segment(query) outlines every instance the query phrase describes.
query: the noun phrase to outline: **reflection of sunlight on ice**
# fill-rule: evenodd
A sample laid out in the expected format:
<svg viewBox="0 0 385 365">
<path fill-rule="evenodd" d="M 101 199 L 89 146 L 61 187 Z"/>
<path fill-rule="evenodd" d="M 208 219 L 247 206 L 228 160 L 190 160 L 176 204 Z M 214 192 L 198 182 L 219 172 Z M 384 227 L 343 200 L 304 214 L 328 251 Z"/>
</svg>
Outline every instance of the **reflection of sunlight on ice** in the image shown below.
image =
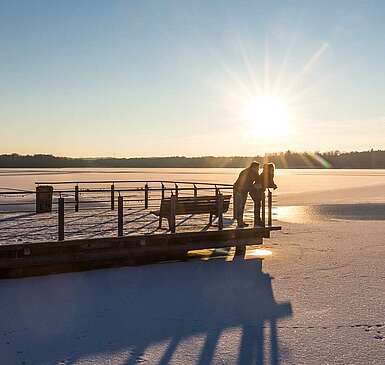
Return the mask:
<svg viewBox="0 0 385 365">
<path fill-rule="evenodd" d="M 277 207 L 278 212 L 277 213 L 280 220 L 287 220 L 291 221 L 300 215 L 303 214 L 302 210 L 303 210 L 301 206 L 281 206 Z"/>
<path fill-rule="evenodd" d="M 247 250 L 245 257 L 246 259 L 261 258 L 267 257 L 272 255 L 272 251 L 268 249 L 258 248 L 254 248 L 250 250 Z"/>
<path fill-rule="evenodd" d="M 191 258 L 197 258 L 205 261 L 215 259 L 224 259 L 229 262 L 233 261 L 236 256 L 236 246 L 220 249 L 209 249 L 195 250 L 189 251 L 188 256 Z M 246 246 L 245 245 L 246 251 L 244 254 L 240 253 L 239 257 L 250 260 L 255 259 L 262 259 L 272 255 L 272 250 L 267 248 L 260 248 L 254 243 L 250 244 L 252 245 Z"/>
<path fill-rule="evenodd" d="M 296 223 L 305 223 L 321 221 L 352 220 L 385 220 L 385 211 L 384 209 L 385 205 L 380 203 L 352 203 L 348 204 L 327 204 L 303 206 L 283 206 L 277 208 L 277 216 L 280 221 Z"/>
<path fill-rule="evenodd" d="M 315 220 L 316 218 L 320 219 L 319 214 L 317 214 L 317 211 L 310 206 L 309 207 L 299 206 L 276 206 L 276 212 L 277 218 L 281 221 L 295 223 L 303 223 Z"/>
</svg>

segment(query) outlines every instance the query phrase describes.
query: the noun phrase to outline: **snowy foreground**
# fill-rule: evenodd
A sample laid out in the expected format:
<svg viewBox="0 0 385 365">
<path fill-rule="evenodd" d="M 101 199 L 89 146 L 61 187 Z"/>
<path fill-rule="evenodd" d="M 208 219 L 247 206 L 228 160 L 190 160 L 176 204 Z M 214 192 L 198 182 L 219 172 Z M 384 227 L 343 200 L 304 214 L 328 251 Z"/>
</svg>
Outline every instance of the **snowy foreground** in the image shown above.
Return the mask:
<svg viewBox="0 0 385 365">
<path fill-rule="evenodd" d="M 2 364 L 208 364 L 383 364 L 385 357 L 385 317 L 384 313 L 385 255 L 385 225 L 383 221 L 320 221 L 305 224 L 285 223 L 283 232 L 276 233 L 264 246 L 273 253 L 262 261 L 256 258 L 227 261 L 222 258 L 124 268 L 0 281 L 0 351 Z"/>
<path fill-rule="evenodd" d="M 263 246 L 273 253 L 260 261 L 256 252 L 249 254 L 249 260 L 221 258 L 113 269 L 21 279 L 0 280 L 0 364 L 210 364 L 385 364 L 385 176 L 383 172 L 359 171 L 295 172 L 286 171 L 277 177 L 280 188 L 278 214 L 284 230 L 275 233 Z M 216 181 L 233 181 L 237 171 L 214 177 L 211 169 L 206 175 Z"/>
</svg>

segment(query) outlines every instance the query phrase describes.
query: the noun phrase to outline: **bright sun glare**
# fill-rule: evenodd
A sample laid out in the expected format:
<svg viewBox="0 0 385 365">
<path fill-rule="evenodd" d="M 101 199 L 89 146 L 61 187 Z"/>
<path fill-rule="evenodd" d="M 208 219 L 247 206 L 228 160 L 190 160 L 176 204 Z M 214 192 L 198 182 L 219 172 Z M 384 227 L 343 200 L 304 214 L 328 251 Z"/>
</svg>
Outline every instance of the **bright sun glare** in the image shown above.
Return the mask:
<svg viewBox="0 0 385 365">
<path fill-rule="evenodd" d="M 277 97 L 269 95 L 262 95 L 257 97 L 256 97 L 246 103 L 243 110 L 244 116 L 250 128 L 255 134 L 260 134 L 262 130 L 264 134 L 275 135 L 275 136 L 288 134 L 289 128 L 289 110 L 288 106 L 284 101 Z"/>
</svg>

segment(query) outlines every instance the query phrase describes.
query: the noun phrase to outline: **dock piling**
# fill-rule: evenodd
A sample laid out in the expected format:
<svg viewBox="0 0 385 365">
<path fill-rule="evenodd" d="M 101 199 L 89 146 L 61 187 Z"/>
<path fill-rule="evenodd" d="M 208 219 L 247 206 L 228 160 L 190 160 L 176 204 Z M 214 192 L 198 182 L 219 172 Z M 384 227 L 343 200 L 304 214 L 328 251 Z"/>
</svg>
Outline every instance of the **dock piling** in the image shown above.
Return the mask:
<svg viewBox="0 0 385 365">
<path fill-rule="evenodd" d="M 268 226 L 272 226 L 272 193 L 269 189 L 268 192 Z"/>
<path fill-rule="evenodd" d="M 114 184 L 112 184 L 111 187 L 111 210 L 114 210 L 115 205 L 114 204 L 115 200 L 114 195 Z"/>
<path fill-rule="evenodd" d="M 170 198 L 170 211 L 169 226 L 171 233 L 175 233 L 176 231 L 176 205 L 177 197 L 176 195 L 172 195 Z"/>
<path fill-rule="evenodd" d="M 261 223 L 261 215 L 260 217 L 261 211 L 260 213 L 261 207 L 261 202 L 254 201 L 254 227 L 255 227 Z"/>
<path fill-rule="evenodd" d="M 163 183 L 161 183 L 161 190 L 162 188 L 161 193 L 161 198 L 164 199 L 165 197 L 165 187 Z"/>
<path fill-rule="evenodd" d="M 193 185 L 194 189 L 194 197 L 196 198 L 198 195 L 198 189 L 196 185 L 195 184 Z"/>
<path fill-rule="evenodd" d="M 144 189 L 145 197 L 144 201 L 145 199 L 145 209 L 148 209 L 149 192 L 149 188 L 148 183 L 146 183 Z"/>
<path fill-rule="evenodd" d="M 233 188 L 233 218 L 235 221 L 236 217 L 236 203 L 235 194 L 236 192 L 234 186 Z"/>
<path fill-rule="evenodd" d="M 176 199 L 178 199 L 179 191 L 178 185 L 175 183 L 175 195 Z"/>
<path fill-rule="evenodd" d="M 64 198 L 60 196 L 58 199 L 58 241 L 63 241 L 64 239 L 64 207 L 65 207 L 64 203 Z"/>
<path fill-rule="evenodd" d="M 119 192 L 118 201 L 118 237 L 122 237 L 123 235 L 123 196 L 119 195 L 121 194 Z"/>
<path fill-rule="evenodd" d="M 75 187 L 75 212 L 78 212 L 79 210 L 79 187 L 77 184 Z"/>
</svg>

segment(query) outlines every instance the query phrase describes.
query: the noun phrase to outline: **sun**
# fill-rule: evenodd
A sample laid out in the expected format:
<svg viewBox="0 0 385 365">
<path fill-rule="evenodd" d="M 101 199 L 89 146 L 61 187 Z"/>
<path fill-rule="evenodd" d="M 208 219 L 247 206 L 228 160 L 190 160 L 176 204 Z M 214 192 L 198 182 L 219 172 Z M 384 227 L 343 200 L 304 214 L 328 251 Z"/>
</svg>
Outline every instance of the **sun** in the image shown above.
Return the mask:
<svg viewBox="0 0 385 365">
<path fill-rule="evenodd" d="M 290 120 L 290 114 L 288 104 L 278 97 L 273 95 L 265 94 L 253 98 L 245 103 L 243 110 L 243 117 L 248 125 L 248 128 L 254 133 L 260 135 L 267 135 L 282 136 L 287 134 L 289 130 Z"/>
</svg>

